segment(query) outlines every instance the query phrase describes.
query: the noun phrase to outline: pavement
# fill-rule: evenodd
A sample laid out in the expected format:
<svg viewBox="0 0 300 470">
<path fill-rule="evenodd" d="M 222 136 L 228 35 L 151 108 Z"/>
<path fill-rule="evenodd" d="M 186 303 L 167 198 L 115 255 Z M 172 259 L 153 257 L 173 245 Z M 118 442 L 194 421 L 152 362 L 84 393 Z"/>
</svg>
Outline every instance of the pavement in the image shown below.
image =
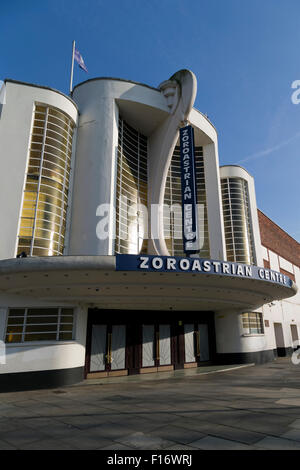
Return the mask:
<svg viewBox="0 0 300 470">
<path fill-rule="evenodd" d="M 166 378 L 153 374 L 144 379 L 140 378 L 109 383 L 103 380 L 96 383 L 86 382 L 82 384 L 57 389 L 7 393 L 0 394 L 0 450 L 11 449 L 46 449 L 57 450 L 70 449 L 135 450 L 140 449 L 163 450 L 255 450 L 300 450 L 300 365 L 293 365 L 290 358 L 279 358 L 274 362 L 263 365 L 224 370 L 212 369 L 209 374 L 188 372 Z"/>
</svg>

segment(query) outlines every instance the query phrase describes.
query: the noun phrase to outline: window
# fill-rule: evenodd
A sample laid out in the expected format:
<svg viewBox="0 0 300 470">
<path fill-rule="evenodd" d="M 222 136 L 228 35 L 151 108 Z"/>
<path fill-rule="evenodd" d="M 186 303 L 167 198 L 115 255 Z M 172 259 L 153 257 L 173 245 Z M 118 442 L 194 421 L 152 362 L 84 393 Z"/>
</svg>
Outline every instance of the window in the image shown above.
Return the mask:
<svg viewBox="0 0 300 470">
<path fill-rule="evenodd" d="M 256 312 L 252 312 L 250 313 L 246 313 L 242 314 L 242 323 L 245 335 L 246 334 L 264 334 L 263 323 L 262 313 Z"/>
<path fill-rule="evenodd" d="M 56 256 L 63 255 L 68 197 L 74 122 L 64 113 L 55 108 L 40 104 L 36 104 L 34 114 L 29 156 L 18 240 L 18 253 L 24 252 L 31 256 Z"/>
<path fill-rule="evenodd" d="M 5 343 L 21 343 L 31 341 L 54 341 L 73 340 L 73 316 L 73 309 L 67 308 L 18 308 L 9 310 Z"/>
<path fill-rule="evenodd" d="M 182 228 L 182 217 L 181 212 L 182 208 L 181 177 L 180 146 L 176 146 L 174 150 L 167 176 L 164 198 L 164 232 L 166 244 L 169 251 L 172 256 L 186 256 L 183 251 Z M 197 192 L 198 216 L 198 225 L 200 245 L 200 256 L 203 258 L 210 258 L 209 235 L 206 194 L 203 148 L 198 145 L 195 149 L 195 172 Z M 171 206 L 181 209 L 174 211 L 170 211 Z"/>
<path fill-rule="evenodd" d="M 147 137 L 136 131 L 120 117 L 119 124 L 118 159 L 117 170 L 117 200 L 116 236 L 115 253 L 132 254 L 147 253 L 148 234 L 147 233 L 147 218 L 142 206 L 147 207 Z M 138 209 L 129 213 L 130 207 Z"/>
<path fill-rule="evenodd" d="M 222 201 L 227 258 L 228 261 L 239 262 L 247 264 L 255 264 L 255 255 L 250 208 L 248 185 L 247 181 L 240 178 L 221 178 Z"/>
</svg>

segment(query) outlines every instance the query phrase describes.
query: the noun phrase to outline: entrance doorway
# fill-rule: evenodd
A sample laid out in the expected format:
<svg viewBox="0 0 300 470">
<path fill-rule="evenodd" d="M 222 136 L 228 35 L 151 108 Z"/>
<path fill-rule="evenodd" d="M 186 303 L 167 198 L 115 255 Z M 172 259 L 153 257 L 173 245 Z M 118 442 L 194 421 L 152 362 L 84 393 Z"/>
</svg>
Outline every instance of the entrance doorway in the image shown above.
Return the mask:
<svg viewBox="0 0 300 470">
<path fill-rule="evenodd" d="M 125 359 L 126 337 L 126 325 L 118 324 L 93 324 L 91 334 L 90 368 L 90 372 L 103 372 L 103 375 L 116 375 L 112 372 L 117 371 L 120 376 L 121 371 L 125 371 Z"/>
<path fill-rule="evenodd" d="M 291 327 L 292 345 L 293 349 L 295 350 L 299 348 L 299 341 L 298 332 L 298 328 L 296 324 L 291 324 L 290 327 Z"/>
<path fill-rule="evenodd" d="M 196 312 L 192 315 L 199 318 L 197 322 L 192 317 L 185 321 L 181 321 L 176 318 L 187 316 L 186 312 L 172 312 L 172 319 L 168 312 L 149 312 L 145 311 L 139 312 L 141 321 L 133 321 L 127 320 L 134 315 L 132 311 L 124 312 L 93 309 L 89 311 L 87 333 L 86 356 L 86 378 L 92 378 L 164 371 L 169 371 L 180 368 L 195 367 L 212 361 L 215 353 L 214 314 L 210 312 Z"/>
<path fill-rule="evenodd" d="M 154 323 L 152 324 L 141 324 L 142 332 L 142 345 L 141 364 L 140 373 L 146 373 L 167 370 L 173 370 L 171 347 L 171 323 Z"/>
<path fill-rule="evenodd" d="M 184 324 L 184 332 L 185 354 L 185 366 L 192 365 L 197 366 L 201 362 L 206 362 L 210 360 L 209 344 L 208 329 L 208 325 L 205 323 L 190 323 Z"/>
<path fill-rule="evenodd" d="M 280 357 L 286 356 L 286 352 L 285 348 L 283 331 L 282 324 L 280 323 L 274 323 L 274 327 L 275 339 L 276 343 L 277 355 Z"/>
</svg>

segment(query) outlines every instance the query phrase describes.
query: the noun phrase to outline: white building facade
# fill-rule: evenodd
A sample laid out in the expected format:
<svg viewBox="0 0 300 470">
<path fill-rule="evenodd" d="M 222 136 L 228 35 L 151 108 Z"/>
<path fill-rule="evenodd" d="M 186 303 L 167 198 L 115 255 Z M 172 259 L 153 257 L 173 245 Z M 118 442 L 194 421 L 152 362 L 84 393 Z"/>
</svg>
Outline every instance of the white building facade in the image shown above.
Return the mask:
<svg viewBox="0 0 300 470">
<path fill-rule="evenodd" d="M 90 378 L 153 372 L 218 363 L 261 363 L 292 352 L 298 338 L 300 301 L 296 285 L 299 281 L 299 243 L 289 237 L 288 241 L 298 253 L 292 260 L 288 254 L 280 253 L 280 239 L 262 245 L 260 223 L 253 179 L 245 169 L 236 165 L 219 167 L 217 132 L 207 118 L 193 107 L 197 89 L 196 79 L 192 71 L 182 70 L 156 88 L 130 81 L 108 78 L 91 79 L 76 86 L 71 97 L 49 88 L 8 80 L 4 83 L 5 104 L 0 105 L 0 212 L 2 223 L 0 237 L 0 335 L 4 353 L 0 366 L 0 391 L 72 384 Z M 199 249 L 191 258 L 183 252 L 182 234 L 179 129 L 187 124 L 193 127 L 194 137 Z M 264 239 L 268 239 L 268 224 L 264 224 Z M 272 230 L 281 233 L 273 223 Z"/>
</svg>

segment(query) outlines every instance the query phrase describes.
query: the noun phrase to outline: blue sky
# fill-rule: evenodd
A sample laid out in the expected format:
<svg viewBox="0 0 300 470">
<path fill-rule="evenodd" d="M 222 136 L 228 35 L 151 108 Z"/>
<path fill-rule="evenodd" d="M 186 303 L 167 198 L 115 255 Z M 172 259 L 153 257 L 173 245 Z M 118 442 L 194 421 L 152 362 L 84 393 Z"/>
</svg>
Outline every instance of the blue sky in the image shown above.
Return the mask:
<svg viewBox="0 0 300 470">
<path fill-rule="evenodd" d="M 74 83 L 98 76 L 110 76 L 134 80 L 156 86 L 179 69 L 190 68 L 198 78 L 198 92 L 195 106 L 209 117 L 218 130 L 220 164 L 241 164 L 255 177 L 258 207 L 300 242 L 300 106 L 292 103 L 292 82 L 300 79 L 300 26 L 300 0 L 80 0 L 13 0 L 1 3 L 1 32 L 0 79 L 9 78 L 49 86 L 68 93 L 72 40 L 75 40 L 88 68 L 88 75 L 75 66 Z"/>
</svg>

